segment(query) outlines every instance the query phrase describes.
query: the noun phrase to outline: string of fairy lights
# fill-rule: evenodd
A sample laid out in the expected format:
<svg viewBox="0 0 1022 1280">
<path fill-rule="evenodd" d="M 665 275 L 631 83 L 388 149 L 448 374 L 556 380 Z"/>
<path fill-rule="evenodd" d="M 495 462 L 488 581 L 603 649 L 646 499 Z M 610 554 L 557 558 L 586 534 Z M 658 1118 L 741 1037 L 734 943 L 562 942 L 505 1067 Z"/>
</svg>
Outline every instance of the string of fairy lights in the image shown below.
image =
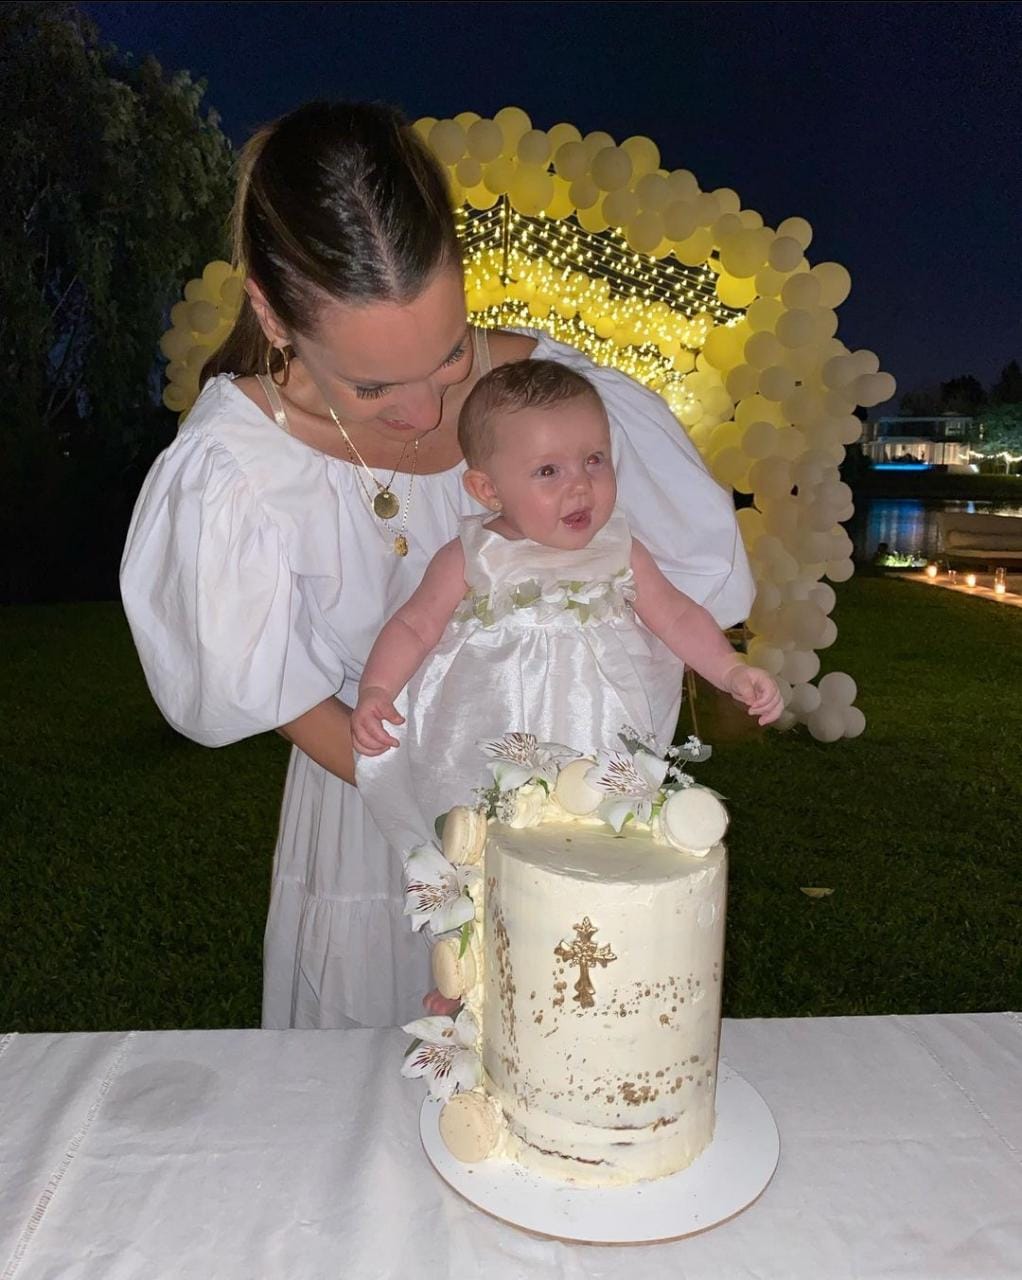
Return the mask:
<svg viewBox="0 0 1022 1280">
<path fill-rule="evenodd" d="M 742 313 L 723 304 L 715 293 L 715 274 L 710 265 L 691 267 L 634 252 L 619 231 L 588 232 L 573 219 L 523 216 L 503 197 L 490 210 L 462 208 L 457 211 L 458 230 L 464 249 L 469 308 L 476 322 L 487 327 L 513 326 L 538 328 L 588 354 L 596 363 L 616 367 L 663 393 L 676 411 L 685 402 L 684 377 L 694 366 L 694 357 L 713 327 L 735 323 Z"/>
</svg>

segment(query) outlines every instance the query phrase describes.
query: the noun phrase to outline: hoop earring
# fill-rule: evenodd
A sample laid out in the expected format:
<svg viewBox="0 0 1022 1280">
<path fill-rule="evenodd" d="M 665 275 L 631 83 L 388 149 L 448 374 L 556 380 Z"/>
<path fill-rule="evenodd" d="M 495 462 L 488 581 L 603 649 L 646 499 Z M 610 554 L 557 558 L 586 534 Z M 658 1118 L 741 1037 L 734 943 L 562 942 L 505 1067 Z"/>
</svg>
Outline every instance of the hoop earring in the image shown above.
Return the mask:
<svg viewBox="0 0 1022 1280">
<path fill-rule="evenodd" d="M 266 351 L 264 363 L 265 373 L 276 386 L 285 388 L 288 384 L 290 375 L 291 351 L 290 346 L 276 347 L 269 343 Z M 279 381 L 271 364 L 271 355 L 272 351 L 279 351 L 282 363 L 280 371 L 282 375 Z"/>
</svg>

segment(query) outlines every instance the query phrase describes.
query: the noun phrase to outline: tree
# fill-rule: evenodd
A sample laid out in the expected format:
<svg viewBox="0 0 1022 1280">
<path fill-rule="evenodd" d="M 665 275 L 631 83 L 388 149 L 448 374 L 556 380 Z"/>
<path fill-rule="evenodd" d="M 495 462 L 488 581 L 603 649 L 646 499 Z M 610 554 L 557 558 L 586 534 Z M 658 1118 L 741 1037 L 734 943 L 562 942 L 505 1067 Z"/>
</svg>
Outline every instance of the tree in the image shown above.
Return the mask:
<svg viewBox="0 0 1022 1280">
<path fill-rule="evenodd" d="M 232 152 L 214 113 L 199 110 L 205 87 L 183 72 L 167 77 L 151 57 L 138 64 L 111 48 L 101 48 L 95 27 L 72 4 L 14 4 L 0 8 L 0 106 L 10 126 L 0 153 L 0 296 L 0 351 L 9 375 L 0 414 L 0 544 L 4 560 L 0 599 L 31 597 L 40 576 L 54 573 L 87 529 L 55 528 L 53 504 L 74 507 L 112 501 L 108 484 L 122 479 L 152 433 L 157 391 L 157 344 L 181 281 L 224 252 L 231 195 Z"/>
<path fill-rule="evenodd" d="M 986 402 L 986 394 L 979 380 L 974 375 L 963 375 L 941 383 L 941 412 L 974 416 L 980 411 Z"/>
<path fill-rule="evenodd" d="M 992 405 L 1016 405 L 1022 403 L 1022 371 L 1017 360 L 1013 360 L 1002 369 L 998 380 L 991 389 L 989 398 Z"/>
<path fill-rule="evenodd" d="M 1006 453 L 1014 457 L 1022 456 L 1022 403 L 993 406 L 984 411 L 977 422 L 979 439 L 971 446 L 975 452 L 991 457 Z"/>
<path fill-rule="evenodd" d="M 905 416 L 914 417 L 927 417 L 936 416 L 941 413 L 941 394 L 939 388 L 921 388 L 905 393 L 900 400 L 900 413 Z"/>
</svg>

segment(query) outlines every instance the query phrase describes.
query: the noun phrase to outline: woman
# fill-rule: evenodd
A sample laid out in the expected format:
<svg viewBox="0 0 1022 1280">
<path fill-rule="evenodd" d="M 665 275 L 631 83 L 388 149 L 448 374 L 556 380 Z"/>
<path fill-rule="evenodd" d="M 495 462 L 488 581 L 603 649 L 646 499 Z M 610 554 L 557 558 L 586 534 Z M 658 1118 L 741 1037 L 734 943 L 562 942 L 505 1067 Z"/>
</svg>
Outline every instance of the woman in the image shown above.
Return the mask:
<svg viewBox="0 0 1022 1280">
<path fill-rule="evenodd" d="M 139 497 L 123 557 L 121 583 L 125 608 L 152 693 L 170 724 L 197 742 L 215 747 L 274 728 L 293 744 L 282 809 L 265 942 L 263 1025 L 270 1028 L 391 1025 L 414 1017 L 428 982 L 428 954 L 404 921 L 400 858 L 388 848 L 354 790 L 350 719 L 362 666 L 380 626 L 415 588 L 430 558 L 474 509 L 460 482 L 464 466 L 454 429 L 463 399 L 486 367 L 535 356 L 568 363 L 595 383 L 611 419 L 621 507 L 668 577 L 727 626 L 745 618 L 753 592 L 729 497 L 711 479 L 662 400 L 625 377 L 544 336 L 512 331 L 481 335 L 467 325 L 459 249 L 442 174 L 414 132 L 387 106 L 311 103 L 255 135 L 243 154 L 235 217 L 236 251 L 245 268 L 247 299 L 234 331 L 211 363 L 203 390 L 173 444 L 157 460 Z"/>
</svg>

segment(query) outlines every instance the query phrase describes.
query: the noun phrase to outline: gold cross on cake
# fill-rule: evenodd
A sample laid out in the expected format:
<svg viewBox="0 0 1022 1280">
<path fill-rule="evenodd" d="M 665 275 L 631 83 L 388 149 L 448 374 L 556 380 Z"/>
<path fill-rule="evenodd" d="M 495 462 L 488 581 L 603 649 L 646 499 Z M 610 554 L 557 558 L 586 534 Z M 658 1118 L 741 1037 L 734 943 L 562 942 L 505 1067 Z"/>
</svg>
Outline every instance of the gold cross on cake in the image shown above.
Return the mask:
<svg viewBox="0 0 1022 1280">
<path fill-rule="evenodd" d="M 592 939 L 598 928 L 593 926 L 589 918 L 585 916 L 581 923 L 572 926 L 578 937 L 568 947 L 562 941 L 554 950 L 554 954 L 566 962 L 579 968 L 579 978 L 575 985 L 575 994 L 573 998 L 581 1007 L 588 1008 L 594 1005 L 594 989 L 590 976 L 590 968 L 597 965 L 605 967 L 617 958 L 607 943 L 597 948 Z"/>
</svg>

